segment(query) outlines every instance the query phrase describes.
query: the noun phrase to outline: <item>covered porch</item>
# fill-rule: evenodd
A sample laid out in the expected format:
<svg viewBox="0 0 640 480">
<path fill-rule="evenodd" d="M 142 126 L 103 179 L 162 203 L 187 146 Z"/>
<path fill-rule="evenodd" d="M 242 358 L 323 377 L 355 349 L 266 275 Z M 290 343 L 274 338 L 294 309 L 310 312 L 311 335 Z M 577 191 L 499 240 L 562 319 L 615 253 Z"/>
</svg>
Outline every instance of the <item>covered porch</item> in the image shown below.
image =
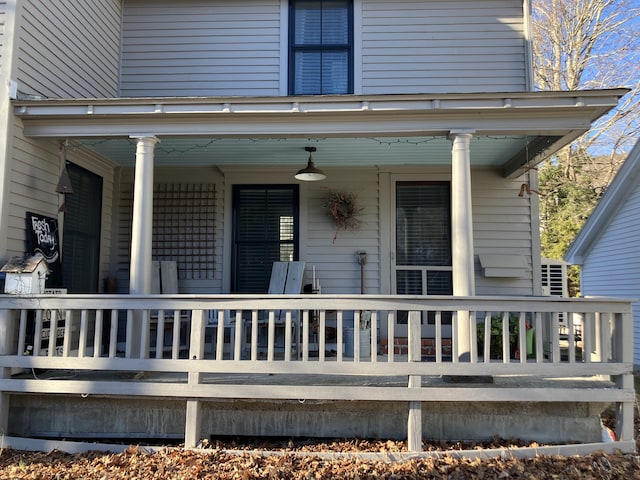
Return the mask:
<svg viewBox="0 0 640 480">
<path fill-rule="evenodd" d="M 174 438 L 191 448 L 216 435 L 323 436 L 370 436 L 380 438 L 405 438 L 408 452 L 420 452 L 423 439 L 481 440 L 496 435 L 554 444 L 582 443 L 585 450 L 634 451 L 631 303 L 623 300 L 522 297 L 427 297 L 363 295 L 68 295 L 0 296 L 2 343 L 2 429 L 9 434 L 4 443 L 54 435 L 66 438 Z M 616 443 L 601 443 L 599 413 L 610 404 L 616 404 Z M 461 362 L 456 342 L 448 342 L 463 331 L 471 351 L 467 360 Z M 405 317 L 408 335 L 404 351 L 395 332 L 398 317 Z M 420 324 L 432 322 L 434 335 L 426 337 Z M 388 338 L 382 340 L 376 333 L 385 324 Z M 350 349 L 344 332 L 354 328 Z M 451 336 L 442 334 L 450 317 Z M 567 337 L 560 337 L 560 325 L 567 325 Z M 140 338 L 130 332 L 139 327 Z M 105 405 L 112 409 L 105 417 Z"/>
</svg>

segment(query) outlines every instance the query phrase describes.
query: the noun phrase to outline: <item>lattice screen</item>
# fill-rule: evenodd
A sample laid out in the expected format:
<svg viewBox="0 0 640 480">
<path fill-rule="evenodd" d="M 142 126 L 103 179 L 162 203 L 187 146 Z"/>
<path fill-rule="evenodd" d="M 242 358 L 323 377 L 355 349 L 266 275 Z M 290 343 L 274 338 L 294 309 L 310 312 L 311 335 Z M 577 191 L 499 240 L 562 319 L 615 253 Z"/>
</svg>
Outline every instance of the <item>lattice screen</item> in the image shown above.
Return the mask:
<svg viewBox="0 0 640 480">
<path fill-rule="evenodd" d="M 214 184 L 170 184 L 164 183 L 154 185 L 154 207 L 152 255 L 155 260 L 169 260 L 177 262 L 179 279 L 214 279 L 214 223 L 215 203 Z"/>
</svg>

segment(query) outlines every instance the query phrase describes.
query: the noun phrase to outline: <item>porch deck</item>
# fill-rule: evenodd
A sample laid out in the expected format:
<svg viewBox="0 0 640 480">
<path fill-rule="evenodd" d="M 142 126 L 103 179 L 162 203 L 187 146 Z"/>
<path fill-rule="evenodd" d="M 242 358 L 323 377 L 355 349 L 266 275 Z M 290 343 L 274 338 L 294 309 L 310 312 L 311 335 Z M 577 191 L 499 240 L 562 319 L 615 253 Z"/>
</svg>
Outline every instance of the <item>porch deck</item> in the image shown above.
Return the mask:
<svg viewBox="0 0 640 480">
<path fill-rule="evenodd" d="M 41 411 L 55 434 L 55 418 L 83 408 L 95 414 L 108 403 L 122 415 L 148 408 L 147 416 L 167 408 L 173 413 L 152 419 L 165 425 L 157 430 L 164 435 L 184 438 L 186 447 L 194 447 L 205 435 L 243 434 L 252 435 L 300 432 L 327 436 L 339 431 L 407 438 L 409 451 L 419 451 L 423 438 L 492 435 L 519 428 L 530 431 L 533 438 L 544 432 L 562 441 L 591 441 L 598 432 L 597 414 L 610 403 L 617 404 L 617 449 L 633 452 L 633 384 L 631 356 L 631 302 L 610 299 L 496 298 L 341 296 L 119 296 L 47 295 L 28 297 L 0 296 L 0 319 L 6 332 L 0 363 L 5 372 L 0 384 L 6 418 L 4 430 L 21 437 L 43 435 L 32 429 L 34 412 Z M 364 310 L 371 314 L 369 342 L 359 343 L 360 315 Z M 577 421 L 584 434 L 582 439 L 558 431 Z M 352 356 L 347 356 L 343 331 L 354 326 Z M 407 337 L 395 335 L 397 315 L 406 315 Z M 327 349 L 328 311 L 333 313 L 335 342 Z M 406 344 L 406 354 L 397 354 L 389 347 L 384 355 L 382 337 L 388 345 Z M 148 425 L 139 424 L 130 431 L 113 429 L 116 435 L 148 432 Z M 469 357 L 460 362 L 458 351 L 465 340 L 470 348 Z M 567 319 L 567 337 L 560 338 L 560 318 Z M 67 437 L 82 433 L 77 425 L 64 433 Z M 478 342 L 478 331 L 491 331 L 495 332 Z M 445 312 L 451 312 L 451 327 L 444 324 Z M 425 335 L 422 319 L 433 324 Z M 533 340 L 525 334 L 532 329 L 537 333 Z M 495 336 L 503 340 L 497 353 Z M 492 379 L 491 383 L 477 382 L 479 377 Z M 443 332 L 450 329 L 451 342 Z M 501 421 L 511 427 L 499 429 Z"/>
</svg>

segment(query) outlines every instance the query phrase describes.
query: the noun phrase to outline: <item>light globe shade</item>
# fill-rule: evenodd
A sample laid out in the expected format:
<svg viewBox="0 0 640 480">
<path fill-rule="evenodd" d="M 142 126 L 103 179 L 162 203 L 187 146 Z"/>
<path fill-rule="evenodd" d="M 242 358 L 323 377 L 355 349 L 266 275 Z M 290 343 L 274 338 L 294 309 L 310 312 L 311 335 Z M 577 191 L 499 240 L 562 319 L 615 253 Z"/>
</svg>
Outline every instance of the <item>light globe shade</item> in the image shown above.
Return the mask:
<svg viewBox="0 0 640 480">
<path fill-rule="evenodd" d="M 316 147 L 305 147 L 305 151 L 309 152 L 309 157 L 308 162 L 306 167 L 296 172 L 295 177 L 297 180 L 306 181 L 318 181 L 322 180 L 326 178 L 326 174 L 315 166 L 312 158 L 311 153 L 316 151 Z"/>
</svg>

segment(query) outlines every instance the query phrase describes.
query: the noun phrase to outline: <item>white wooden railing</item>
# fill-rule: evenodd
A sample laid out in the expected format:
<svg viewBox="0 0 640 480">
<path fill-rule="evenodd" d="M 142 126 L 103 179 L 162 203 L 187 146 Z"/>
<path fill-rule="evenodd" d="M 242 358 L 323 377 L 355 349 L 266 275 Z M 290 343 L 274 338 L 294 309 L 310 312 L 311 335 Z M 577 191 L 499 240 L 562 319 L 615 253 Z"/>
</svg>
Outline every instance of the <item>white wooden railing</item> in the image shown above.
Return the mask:
<svg viewBox="0 0 640 480">
<path fill-rule="evenodd" d="M 544 297 L 443 297 L 312 295 L 288 296 L 226 295 L 146 295 L 60 295 L 16 296 L 0 295 L 0 367 L 5 372 L 0 382 L 0 392 L 125 395 L 185 398 L 188 387 L 185 445 L 194 446 L 199 437 L 198 419 L 201 400 L 215 398 L 310 399 L 335 400 L 396 400 L 409 402 L 409 451 L 420 450 L 420 404 L 426 401 L 457 401 L 464 393 L 464 381 L 454 389 L 443 387 L 421 388 L 421 376 L 441 375 L 466 376 L 576 377 L 587 379 L 597 376 L 612 378 L 609 388 L 593 388 L 586 380 L 579 401 L 616 403 L 617 407 L 617 438 L 622 448 L 635 448 L 633 438 L 632 318 L 630 301 L 610 299 L 567 299 Z M 174 381 L 37 380 L 10 375 L 18 369 L 68 369 L 94 371 L 147 371 L 172 373 Z M 531 401 L 535 402 L 576 401 L 576 389 L 557 387 L 551 382 L 542 388 L 501 388 L 472 385 L 474 398 L 494 402 Z M 296 385 L 265 385 L 228 382 L 223 390 L 206 382 L 206 374 L 296 374 Z M 310 380 L 317 375 L 337 376 L 406 377 L 406 388 L 384 386 L 384 382 L 368 386 L 348 385 L 317 386 Z M 461 319 L 470 319 L 469 338 L 458 339 Z M 365 321 L 371 332 L 366 344 L 360 344 L 360 324 Z M 396 318 L 406 318 L 406 335 L 400 335 Z M 459 345 L 470 345 L 468 354 L 462 355 Z"/>
</svg>

